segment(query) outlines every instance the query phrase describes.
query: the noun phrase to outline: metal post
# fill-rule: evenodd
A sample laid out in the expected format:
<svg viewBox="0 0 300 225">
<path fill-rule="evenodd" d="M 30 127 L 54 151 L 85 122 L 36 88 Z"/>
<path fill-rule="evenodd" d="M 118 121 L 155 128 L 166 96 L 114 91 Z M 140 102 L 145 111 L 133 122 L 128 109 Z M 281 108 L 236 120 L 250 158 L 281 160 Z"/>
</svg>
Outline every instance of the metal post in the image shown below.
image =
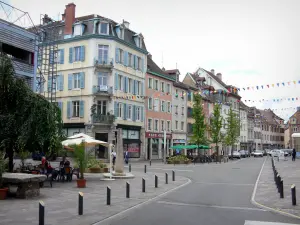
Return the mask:
<svg viewBox="0 0 300 225">
<path fill-rule="evenodd" d="M 168 184 L 168 173 L 165 173 L 165 183 Z"/>
<path fill-rule="evenodd" d="M 147 165 L 144 165 L 144 171 L 146 174 L 147 170 Z"/>
<path fill-rule="evenodd" d="M 111 203 L 111 189 L 108 185 L 107 187 L 107 205 L 110 205 Z"/>
<path fill-rule="evenodd" d="M 130 198 L 130 186 L 129 182 L 126 182 L 126 198 Z"/>
<path fill-rule="evenodd" d="M 176 171 L 172 170 L 172 181 L 175 181 L 175 172 Z"/>
<path fill-rule="evenodd" d="M 45 206 L 43 201 L 40 201 L 39 204 L 39 225 L 44 225 L 45 223 L 45 217 L 44 219 L 45 215 Z"/>
<path fill-rule="evenodd" d="M 156 174 L 155 177 L 155 188 L 158 188 L 158 178 Z"/>
<path fill-rule="evenodd" d="M 284 198 L 284 191 L 283 180 L 281 180 L 280 183 L 280 198 Z"/>
<path fill-rule="evenodd" d="M 296 186 L 293 184 L 291 187 L 291 191 L 292 201 L 292 205 L 294 205 L 295 207 L 296 203 Z"/>
<path fill-rule="evenodd" d="M 278 193 L 280 193 L 280 183 L 281 179 L 280 175 L 277 175 L 277 185 Z"/>
<path fill-rule="evenodd" d="M 129 164 L 129 172 L 131 172 L 131 164 Z"/>
<path fill-rule="evenodd" d="M 142 178 L 142 192 L 145 192 L 145 180 L 146 179 Z"/>
<path fill-rule="evenodd" d="M 79 193 L 78 197 L 79 195 L 78 202 L 78 215 L 83 215 L 83 193 L 81 192 L 79 192 Z"/>
</svg>

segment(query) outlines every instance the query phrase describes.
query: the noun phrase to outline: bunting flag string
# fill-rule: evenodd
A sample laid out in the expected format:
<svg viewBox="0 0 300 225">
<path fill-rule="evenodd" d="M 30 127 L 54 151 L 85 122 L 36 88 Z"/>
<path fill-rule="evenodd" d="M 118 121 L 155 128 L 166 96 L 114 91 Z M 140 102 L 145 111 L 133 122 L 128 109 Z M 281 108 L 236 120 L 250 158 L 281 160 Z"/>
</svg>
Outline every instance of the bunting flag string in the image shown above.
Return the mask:
<svg viewBox="0 0 300 225">
<path fill-rule="evenodd" d="M 271 102 L 275 103 L 285 101 L 293 102 L 298 101 L 300 100 L 300 97 L 276 97 L 278 98 L 267 99 L 263 99 L 251 100 L 245 99 L 247 100 L 241 100 L 244 101 L 246 103 L 251 103 L 266 102 Z"/>
<path fill-rule="evenodd" d="M 297 86 L 295 85 L 300 84 L 300 80 L 297 81 L 295 80 L 292 81 L 284 82 L 270 83 L 272 84 L 260 85 L 249 86 L 247 87 L 237 88 L 238 91 L 242 91 L 261 90 L 273 88 L 278 87 L 282 87 Z"/>
</svg>

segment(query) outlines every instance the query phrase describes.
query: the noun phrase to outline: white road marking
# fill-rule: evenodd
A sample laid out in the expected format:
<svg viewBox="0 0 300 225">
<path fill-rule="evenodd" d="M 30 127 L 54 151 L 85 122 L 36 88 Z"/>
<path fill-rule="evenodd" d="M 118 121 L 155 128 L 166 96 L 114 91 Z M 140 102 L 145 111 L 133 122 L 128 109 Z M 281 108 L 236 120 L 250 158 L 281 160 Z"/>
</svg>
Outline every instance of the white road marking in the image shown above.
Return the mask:
<svg viewBox="0 0 300 225">
<path fill-rule="evenodd" d="M 147 167 L 147 170 L 155 169 L 156 170 L 173 171 L 171 170 L 182 172 L 195 172 L 193 170 L 189 170 L 179 169 L 167 169 L 161 168 L 151 167 Z M 144 169 L 144 167 L 143 167 L 135 167 L 133 168 Z"/>
<path fill-rule="evenodd" d="M 244 210 L 261 211 L 267 211 L 262 209 L 257 208 L 241 207 L 222 206 L 215 205 L 211 205 L 195 204 L 182 203 L 176 202 L 160 201 L 157 202 L 157 203 L 170 205 L 181 206 L 188 206 L 197 207 L 214 208 L 224 209 L 237 210 Z"/>
<path fill-rule="evenodd" d="M 192 182 L 197 184 L 212 185 L 225 185 L 240 186 L 254 186 L 254 184 L 245 184 L 231 183 L 221 183 L 207 182 Z"/>
<path fill-rule="evenodd" d="M 296 224 L 285 223 L 271 222 L 255 221 L 250 221 L 246 220 L 244 224 L 245 225 L 298 225 Z"/>
</svg>

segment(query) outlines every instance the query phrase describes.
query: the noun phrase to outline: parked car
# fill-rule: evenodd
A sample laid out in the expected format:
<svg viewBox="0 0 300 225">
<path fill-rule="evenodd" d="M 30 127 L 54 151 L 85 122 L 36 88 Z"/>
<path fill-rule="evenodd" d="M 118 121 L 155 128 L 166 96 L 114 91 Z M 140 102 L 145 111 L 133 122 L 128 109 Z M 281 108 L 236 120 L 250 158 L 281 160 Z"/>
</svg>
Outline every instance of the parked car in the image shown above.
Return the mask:
<svg viewBox="0 0 300 225">
<path fill-rule="evenodd" d="M 293 149 L 283 149 L 284 151 L 288 153 L 289 156 L 291 156 L 293 151 Z"/>
<path fill-rule="evenodd" d="M 240 150 L 239 152 L 241 156 L 241 158 L 246 158 L 247 157 L 246 154 L 245 150 Z"/>
<path fill-rule="evenodd" d="M 245 153 L 246 157 L 250 157 L 250 154 L 248 150 L 245 150 Z"/>
<path fill-rule="evenodd" d="M 232 159 L 230 158 L 235 158 L 240 159 L 241 158 L 241 154 L 237 151 L 233 151 L 233 155 L 229 154 L 229 158 Z"/>
<path fill-rule="evenodd" d="M 263 157 L 263 151 L 257 150 L 253 153 L 254 158 L 255 157 Z"/>
</svg>

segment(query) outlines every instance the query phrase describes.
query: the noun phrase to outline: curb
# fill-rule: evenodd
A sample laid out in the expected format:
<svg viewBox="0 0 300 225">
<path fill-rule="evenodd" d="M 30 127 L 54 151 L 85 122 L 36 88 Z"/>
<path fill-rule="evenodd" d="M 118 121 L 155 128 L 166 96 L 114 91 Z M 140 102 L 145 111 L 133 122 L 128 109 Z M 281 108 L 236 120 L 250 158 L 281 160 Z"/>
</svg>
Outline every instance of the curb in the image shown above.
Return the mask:
<svg viewBox="0 0 300 225">
<path fill-rule="evenodd" d="M 170 193 L 187 185 L 191 183 L 192 182 L 191 179 L 187 178 L 187 182 L 184 183 L 179 186 L 176 187 L 169 190 L 154 197 L 147 200 L 146 201 L 133 206 L 127 209 L 110 216 L 92 224 L 93 225 L 99 225 L 101 224 L 117 218 L 119 217 L 126 216 L 124 215 L 138 208 L 148 204 Z"/>
<path fill-rule="evenodd" d="M 265 159 L 260 171 L 255 184 L 251 199 L 251 203 L 255 206 L 259 208 L 264 209 L 268 211 L 274 212 L 285 216 L 294 218 L 299 219 L 300 219 L 300 216 L 295 215 L 287 212 L 282 211 L 282 210 L 266 206 L 256 201 L 255 198 L 256 193 L 259 180 L 263 170 L 264 166 L 266 162 L 266 160 L 270 157 L 265 158 Z"/>
</svg>

